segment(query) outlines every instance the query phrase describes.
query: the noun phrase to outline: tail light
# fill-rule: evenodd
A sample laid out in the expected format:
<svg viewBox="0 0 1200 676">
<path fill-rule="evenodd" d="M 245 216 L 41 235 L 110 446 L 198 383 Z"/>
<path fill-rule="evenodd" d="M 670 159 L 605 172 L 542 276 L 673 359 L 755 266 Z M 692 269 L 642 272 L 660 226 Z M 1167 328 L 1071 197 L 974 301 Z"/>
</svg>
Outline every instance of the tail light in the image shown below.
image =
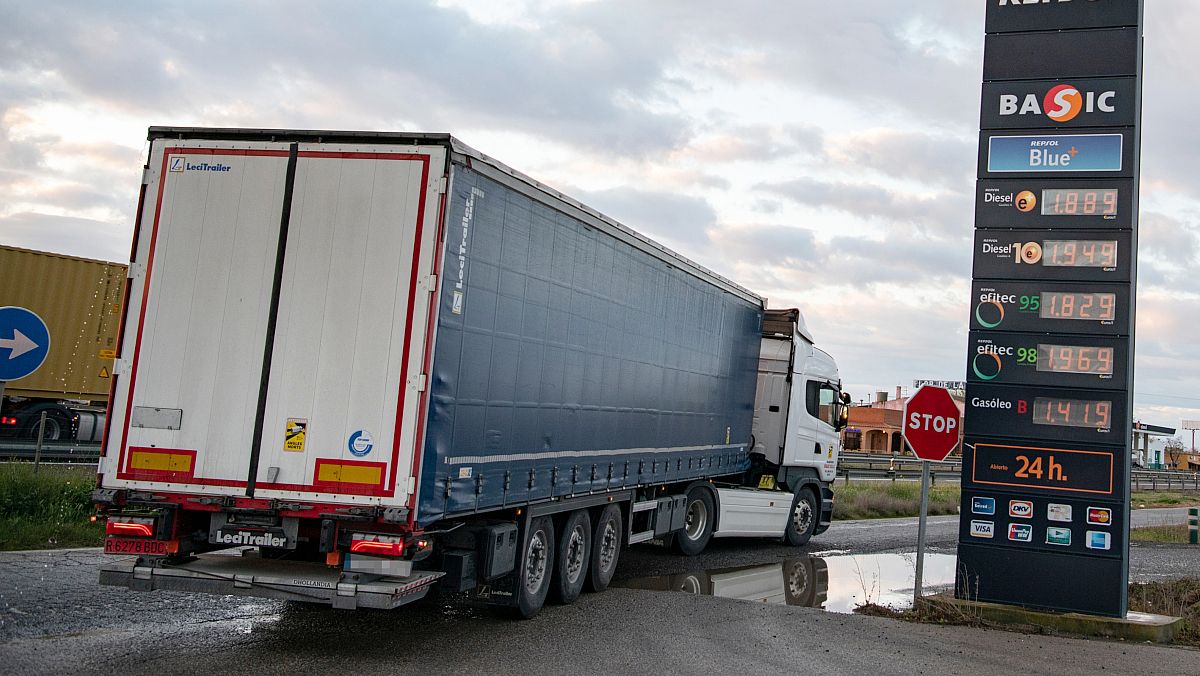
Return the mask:
<svg viewBox="0 0 1200 676">
<path fill-rule="evenodd" d="M 105 531 L 106 535 L 119 536 L 150 537 L 154 536 L 154 528 L 155 522 L 153 518 L 139 517 L 112 517 L 106 522 Z"/>
<path fill-rule="evenodd" d="M 403 554 L 404 544 L 402 538 L 395 536 L 356 533 L 352 535 L 350 550 L 353 553 L 381 556 L 399 557 Z"/>
<path fill-rule="evenodd" d="M 18 419 L 14 417 L 8 416 L 0 416 L 0 425 L 5 426 L 14 426 L 18 424 Z"/>
</svg>

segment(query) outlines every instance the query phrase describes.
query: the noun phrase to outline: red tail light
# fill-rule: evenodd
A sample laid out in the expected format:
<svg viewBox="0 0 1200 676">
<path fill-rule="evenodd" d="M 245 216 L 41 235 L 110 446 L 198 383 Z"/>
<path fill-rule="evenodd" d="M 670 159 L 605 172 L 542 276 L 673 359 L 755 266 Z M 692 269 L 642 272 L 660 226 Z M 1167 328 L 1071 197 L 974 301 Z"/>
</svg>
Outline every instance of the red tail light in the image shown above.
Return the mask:
<svg viewBox="0 0 1200 676">
<path fill-rule="evenodd" d="M 18 422 L 17 418 L 13 417 L 5 416 L 0 416 L 0 425 L 15 426 Z"/>
<path fill-rule="evenodd" d="M 355 553 L 379 556 L 387 556 L 398 557 L 402 555 L 404 545 L 402 539 L 398 537 L 366 534 L 353 534 L 351 543 L 350 552 Z"/>
<path fill-rule="evenodd" d="M 108 520 L 105 527 L 105 535 L 144 537 L 152 537 L 154 533 L 154 520 L 150 518 L 113 517 Z"/>
</svg>

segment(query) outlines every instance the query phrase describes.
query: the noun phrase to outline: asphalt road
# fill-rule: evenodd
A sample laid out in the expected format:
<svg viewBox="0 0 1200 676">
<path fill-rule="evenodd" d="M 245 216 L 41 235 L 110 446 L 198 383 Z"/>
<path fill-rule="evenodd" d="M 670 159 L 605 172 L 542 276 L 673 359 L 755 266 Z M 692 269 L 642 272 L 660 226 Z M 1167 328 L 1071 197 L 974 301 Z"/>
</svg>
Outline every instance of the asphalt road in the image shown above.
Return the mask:
<svg viewBox="0 0 1200 676">
<path fill-rule="evenodd" d="M 97 550 L 68 551 L 0 554 L 0 671 L 7 673 L 313 673 L 332 672 L 529 673 L 728 672 L 925 673 L 1014 672 L 1093 673 L 1104 670 L 1143 672 L 1149 664 L 1163 673 L 1197 673 L 1200 653 L 1184 649 L 913 624 L 806 608 L 622 588 L 583 597 L 571 607 L 549 607 L 534 620 L 516 623 L 487 611 L 432 599 L 389 613 L 370 611 L 345 612 L 276 601 L 157 592 L 147 594 L 96 585 L 96 568 L 106 558 Z M 649 544 L 626 550 L 618 574 L 618 585 L 652 575 L 783 562 L 800 554 L 835 556 L 847 553 L 910 552 L 915 544 L 916 519 L 842 522 L 801 550 L 763 541 L 716 541 L 702 557 L 682 558 Z M 1197 574 L 1200 552 L 1182 547 L 1134 546 L 1132 567 L 1134 580 Z M 953 553 L 957 517 L 935 517 L 928 530 L 932 552 Z M 1177 521 L 1182 510 L 1137 511 L 1134 524 Z"/>
</svg>

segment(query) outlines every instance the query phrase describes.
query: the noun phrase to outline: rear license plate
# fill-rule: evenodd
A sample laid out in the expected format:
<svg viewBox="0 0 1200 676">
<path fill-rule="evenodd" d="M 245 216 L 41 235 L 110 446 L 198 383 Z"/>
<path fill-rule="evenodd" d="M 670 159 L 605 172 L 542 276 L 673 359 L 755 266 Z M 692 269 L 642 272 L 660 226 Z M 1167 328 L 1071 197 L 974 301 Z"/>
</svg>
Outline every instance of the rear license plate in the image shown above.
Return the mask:
<svg viewBox="0 0 1200 676">
<path fill-rule="evenodd" d="M 166 541 L 158 540 L 144 540 L 109 538 L 104 541 L 104 553 L 109 554 L 127 554 L 164 556 L 168 554 Z"/>
</svg>

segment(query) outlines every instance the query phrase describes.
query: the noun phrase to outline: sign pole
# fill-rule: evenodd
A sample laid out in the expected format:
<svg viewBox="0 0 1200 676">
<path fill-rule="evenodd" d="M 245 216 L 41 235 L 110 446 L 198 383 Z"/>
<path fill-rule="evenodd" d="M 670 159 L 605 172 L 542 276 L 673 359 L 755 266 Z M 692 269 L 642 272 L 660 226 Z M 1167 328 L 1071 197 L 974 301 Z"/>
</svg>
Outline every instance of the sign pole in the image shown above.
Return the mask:
<svg viewBox="0 0 1200 676">
<path fill-rule="evenodd" d="M 918 611 L 918 604 L 922 595 L 923 579 L 923 566 L 926 537 L 926 525 L 928 509 L 928 502 L 930 479 L 930 462 L 922 460 L 922 467 L 921 498 L 919 521 L 914 593 L 914 611 Z"/>
</svg>

